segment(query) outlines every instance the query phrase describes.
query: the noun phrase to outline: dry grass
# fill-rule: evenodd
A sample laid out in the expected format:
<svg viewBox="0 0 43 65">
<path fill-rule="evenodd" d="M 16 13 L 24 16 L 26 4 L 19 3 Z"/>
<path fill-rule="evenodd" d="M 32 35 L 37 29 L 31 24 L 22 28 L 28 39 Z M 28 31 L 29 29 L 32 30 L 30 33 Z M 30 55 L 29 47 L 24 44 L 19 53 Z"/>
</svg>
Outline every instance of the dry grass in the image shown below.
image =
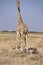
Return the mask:
<svg viewBox="0 0 43 65">
<path fill-rule="evenodd" d="M 34 54 L 22 53 L 16 53 L 14 50 L 16 42 L 16 37 L 15 33 L 0 33 L 0 65 L 43 65 L 43 33 L 29 33 L 28 36 L 28 47 L 34 47 L 38 49 L 39 53 L 38 54 Z"/>
</svg>

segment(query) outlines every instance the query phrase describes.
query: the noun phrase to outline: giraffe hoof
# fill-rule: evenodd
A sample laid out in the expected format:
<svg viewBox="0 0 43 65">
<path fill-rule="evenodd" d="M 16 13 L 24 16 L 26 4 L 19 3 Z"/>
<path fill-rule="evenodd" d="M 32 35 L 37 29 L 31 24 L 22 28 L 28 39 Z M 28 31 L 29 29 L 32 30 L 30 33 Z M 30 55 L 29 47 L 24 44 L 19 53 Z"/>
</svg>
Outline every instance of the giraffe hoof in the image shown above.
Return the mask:
<svg viewBox="0 0 43 65">
<path fill-rule="evenodd" d="M 26 53 L 28 51 L 25 49 L 23 49 L 24 53 Z"/>
<path fill-rule="evenodd" d="M 17 49 L 15 49 L 15 52 L 19 50 Z"/>
<path fill-rule="evenodd" d="M 23 51 L 23 49 L 20 49 L 20 51 Z"/>
</svg>

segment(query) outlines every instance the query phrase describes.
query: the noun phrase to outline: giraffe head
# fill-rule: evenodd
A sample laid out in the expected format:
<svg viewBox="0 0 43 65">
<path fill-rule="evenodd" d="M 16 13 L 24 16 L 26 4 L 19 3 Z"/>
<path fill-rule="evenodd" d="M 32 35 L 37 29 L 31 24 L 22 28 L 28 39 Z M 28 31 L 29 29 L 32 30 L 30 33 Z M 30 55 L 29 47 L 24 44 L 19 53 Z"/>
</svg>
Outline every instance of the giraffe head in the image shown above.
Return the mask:
<svg viewBox="0 0 43 65">
<path fill-rule="evenodd" d="M 16 3 L 17 7 L 20 7 L 20 0 L 16 0 Z"/>
</svg>

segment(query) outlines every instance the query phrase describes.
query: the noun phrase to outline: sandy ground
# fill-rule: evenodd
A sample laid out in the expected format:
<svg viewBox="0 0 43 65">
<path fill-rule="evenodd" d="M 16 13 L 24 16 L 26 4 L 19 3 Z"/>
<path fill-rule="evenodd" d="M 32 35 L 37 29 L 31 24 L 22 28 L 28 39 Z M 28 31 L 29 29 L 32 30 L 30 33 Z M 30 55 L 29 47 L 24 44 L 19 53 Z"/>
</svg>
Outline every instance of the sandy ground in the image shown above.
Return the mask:
<svg viewBox="0 0 43 65">
<path fill-rule="evenodd" d="M 37 54 L 28 53 L 22 52 L 15 52 L 16 38 L 16 37 L 15 33 L 0 33 L 0 65 L 43 65 L 43 33 L 29 33 L 28 36 L 28 47 L 31 48 L 29 47 L 36 48 L 37 48 L 38 52 Z"/>
</svg>

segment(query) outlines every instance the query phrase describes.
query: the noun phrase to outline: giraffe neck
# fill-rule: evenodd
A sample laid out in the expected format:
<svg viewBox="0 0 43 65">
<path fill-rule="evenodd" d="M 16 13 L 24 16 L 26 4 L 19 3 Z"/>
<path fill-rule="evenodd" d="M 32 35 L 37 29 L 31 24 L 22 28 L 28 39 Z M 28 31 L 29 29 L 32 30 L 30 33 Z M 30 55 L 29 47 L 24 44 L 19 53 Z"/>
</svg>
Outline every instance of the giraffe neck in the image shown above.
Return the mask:
<svg viewBox="0 0 43 65">
<path fill-rule="evenodd" d="M 18 7 L 18 23 L 23 23 L 23 22 L 20 11 L 20 7 Z"/>
</svg>

